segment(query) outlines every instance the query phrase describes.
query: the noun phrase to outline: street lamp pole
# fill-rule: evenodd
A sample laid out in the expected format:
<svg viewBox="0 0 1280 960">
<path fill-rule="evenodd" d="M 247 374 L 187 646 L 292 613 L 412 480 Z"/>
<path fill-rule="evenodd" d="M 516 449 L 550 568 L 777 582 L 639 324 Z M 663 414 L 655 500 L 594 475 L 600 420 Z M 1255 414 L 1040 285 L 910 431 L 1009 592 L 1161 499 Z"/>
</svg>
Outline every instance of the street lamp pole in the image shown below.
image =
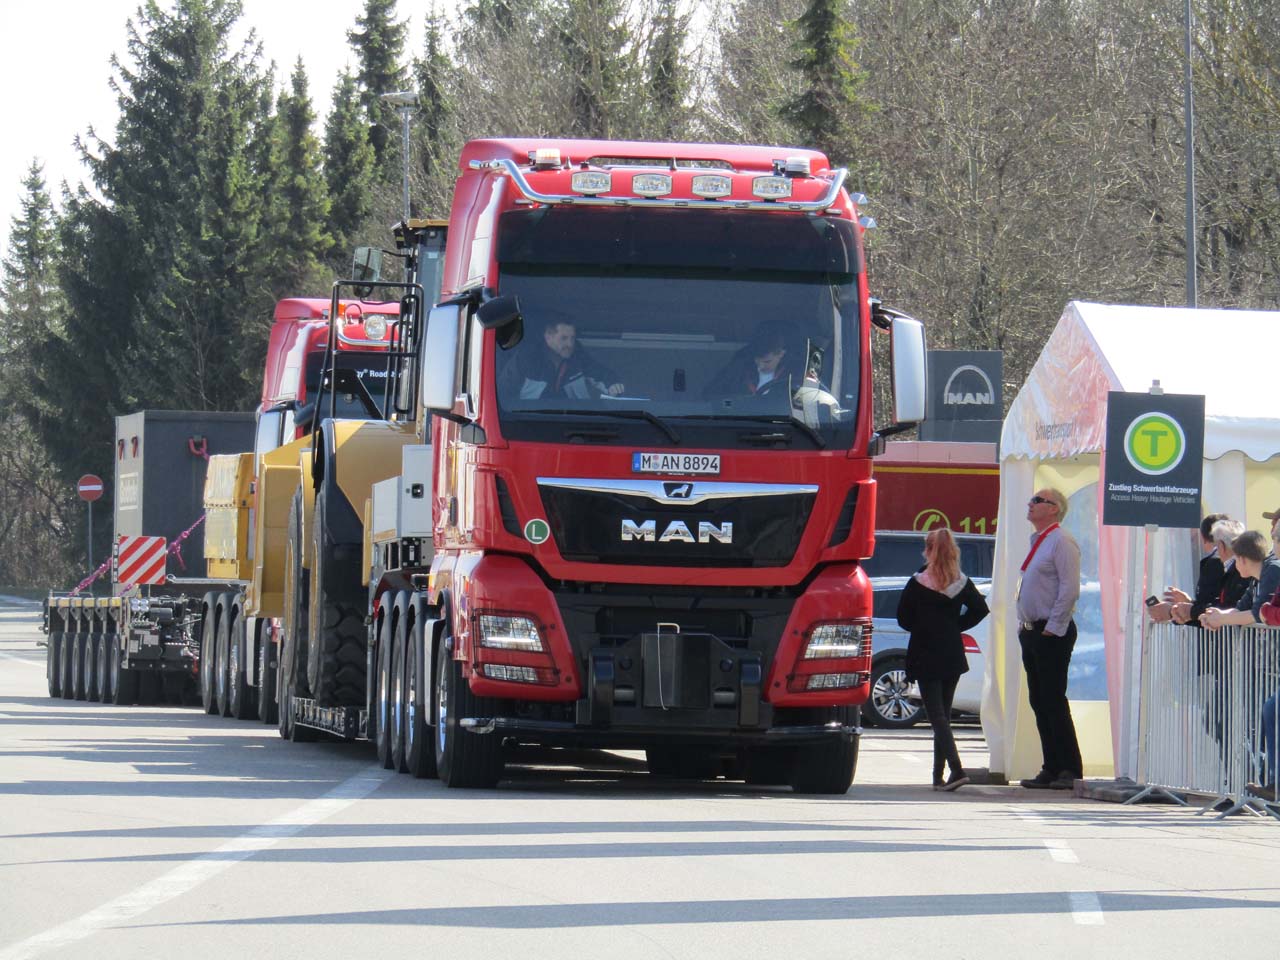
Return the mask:
<svg viewBox="0 0 1280 960">
<path fill-rule="evenodd" d="M 409 170 L 410 117 L 418 102 L 417 95 L 411 91 L 399 91 L 382 94 L 382 99 L 396 108 L 402 119 L 402 158 L 403 180 L 403 215 L 406 223 L 410 216 Z"/>
</svg>

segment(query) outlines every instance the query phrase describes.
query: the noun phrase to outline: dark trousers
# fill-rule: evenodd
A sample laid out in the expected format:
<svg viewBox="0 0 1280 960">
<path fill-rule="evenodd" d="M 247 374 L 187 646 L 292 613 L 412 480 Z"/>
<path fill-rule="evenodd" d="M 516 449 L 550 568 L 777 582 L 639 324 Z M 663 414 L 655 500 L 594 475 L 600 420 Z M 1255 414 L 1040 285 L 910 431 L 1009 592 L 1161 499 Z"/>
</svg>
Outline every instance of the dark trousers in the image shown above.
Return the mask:
<svg viewBox="0 0 1280 960">
<path fill-rule="evenodd" d="M 959 676 L 944 679 L 922 680 L 918 683 L 924 707 L 933 732 L 934 759 L 933 770 L 933 779 L 935 783 L 943 780 L 944 763 L 949 764 L 952 774 L 960 772 L 962 767 L 950 724 L 954 694 Z"/>
<path fill-rule="evenodd" d="M 1077 738 L 1066 694 L 1068 669 L 1077 635 L 1075 623 L 1069 622 L 1066 634 L 1061 637 L 1050 637 L 1043 634 L 1046 621 L 1035 621 L 1028 630 L 1024 624 L 1019 631 L 1023 665 L 1027 678 L 1029 701 L 1035 717 L 1042 748 L 1044 770 L 1054 777 L 1066 771 L 1076 777 L 1082 777 L 1082 762 Z"/>
</svg>

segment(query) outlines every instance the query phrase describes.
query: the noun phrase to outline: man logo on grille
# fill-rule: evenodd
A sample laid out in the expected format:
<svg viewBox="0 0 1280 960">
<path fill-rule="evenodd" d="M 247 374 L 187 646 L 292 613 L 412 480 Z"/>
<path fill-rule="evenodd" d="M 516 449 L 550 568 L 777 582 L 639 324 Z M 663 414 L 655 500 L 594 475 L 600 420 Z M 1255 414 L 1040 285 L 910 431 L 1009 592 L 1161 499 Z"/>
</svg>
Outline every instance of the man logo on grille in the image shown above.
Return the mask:
<svg viewBox="0 0 1280 960">
<path fill-rule="evenodd" d="M 667 498 L 672 499 L 688 499 L 692 496 L 693 488 L 693 483 L 684 483 L 668 482 L 664 484 L 664 491 Z"/>
</svg>

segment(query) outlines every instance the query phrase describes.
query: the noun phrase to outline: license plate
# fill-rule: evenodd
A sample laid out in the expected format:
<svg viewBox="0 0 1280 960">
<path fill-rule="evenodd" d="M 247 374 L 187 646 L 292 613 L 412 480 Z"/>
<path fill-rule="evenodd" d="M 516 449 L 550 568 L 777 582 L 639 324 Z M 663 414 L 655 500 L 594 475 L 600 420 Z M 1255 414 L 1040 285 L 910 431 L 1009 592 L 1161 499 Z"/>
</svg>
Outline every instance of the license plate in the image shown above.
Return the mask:
<svg viewBox="0 0 1280 960">
<path fill-rule="evenodd" d="M 659 452 L 633 452 L 632 468 L 634 473 L 647 473 L 699 475 L 718 475 L 720 471 L 720 455 Z"/>
</svg>

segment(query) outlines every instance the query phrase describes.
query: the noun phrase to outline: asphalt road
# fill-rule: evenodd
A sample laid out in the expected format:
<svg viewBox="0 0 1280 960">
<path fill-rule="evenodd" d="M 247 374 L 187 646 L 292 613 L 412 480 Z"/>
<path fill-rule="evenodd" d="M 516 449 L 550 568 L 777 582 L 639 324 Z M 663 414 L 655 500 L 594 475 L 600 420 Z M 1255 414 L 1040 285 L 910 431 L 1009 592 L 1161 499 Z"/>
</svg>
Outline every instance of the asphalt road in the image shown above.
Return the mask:
<svg viewBox="0 0 1280 960">
<path fill-rule="evenodd" d="M 0 960 L 30 957 L 410 957 L 919 957 L 1213 956 L 1227 948 L 1275 956 L 1280 944 L 1280 822 L 1243 816 L 1217 821 L 1166 806 L 1123 807 L 1051 793 L 982 786 L 942 795 L 928 789 L 930 745 L 926 730 L 865 736 L 856 784 L 845 798 L 810 798 L 728 782 L 655 782 L 634 755 L 585 753 L 553 766 L 548 755 L 526 755 L 496 791 L 464 792 L 383 772 L 360 744 L 284 744 L 271 727 L 211 718 L 191 708 L 109 706 L 47 699 L 36 605 L 0 601 Z M 986 765 L 980 730 L 963 730 L 966 760 Z"/>
</svg>

